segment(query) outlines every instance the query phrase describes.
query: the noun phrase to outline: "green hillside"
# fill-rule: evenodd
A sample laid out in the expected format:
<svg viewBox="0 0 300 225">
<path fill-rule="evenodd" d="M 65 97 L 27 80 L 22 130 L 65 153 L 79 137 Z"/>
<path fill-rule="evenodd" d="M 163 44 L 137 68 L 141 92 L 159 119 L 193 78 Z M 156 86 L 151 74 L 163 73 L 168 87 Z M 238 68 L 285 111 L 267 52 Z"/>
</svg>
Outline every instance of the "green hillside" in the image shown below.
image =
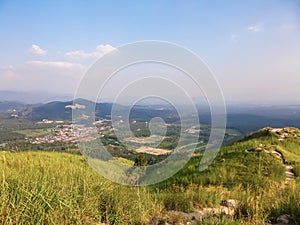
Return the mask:
<svg viewBox="0 0 300 225">
<path fill-rule="evenodd" d="M 245 137 L 241 140 L 230 144 L 221 148 L 216 158 L 211 166 L 200 174 L 198 170 L 201 155 L 193 157 L 189 163 L 175 176 L 166 181 L 161 184 L 163 186 L 174 183 L 185 186 L 191 183 L 206 185 L 220 185 L 231 188 L 237 185 L 241 185 L 245 188 L 249 186 L 258 185 L 264 186 L 271 182 L 277 183 L 285 180 L 285 165 L 293 165 L 295 170 L 298 171 L 300 160 L 300 133 L 298 129 L 294 128 L 275 129 L 269 128 L 264 128 L 256 132 Z M 281 160 L 275 152 L 283 155 Z"/>
<path fill-rule="evenodd" d="M 239 207 L 233 217 L 222 217 L 204 218 L 201 223 L 193 220 L 194 224 L 265 224 L 265 222 L 274 222 L 279 215 L 289 214 L 291 223 L 300 223 L 300 181 L 298 175 L 300 175 L 299 159 L 300 157 L 299 130 L 293 128 L 277 129 L 265 128 L 221 149 L 213 164 L 206 170 L 200 173 L 198 169 L 201 155 L 194 156 L 184 168 L 174 176 L 163 182 L 152 186 L 144 187 L 130 187 L 115 184 L 101 177 L 87 165 L 82 156 L 52 152 L 0 152 L 0 168 L 1 172 L 0 181 L 0 218 L 1 224 L 147 224 L 159 224 L 159 221 L 166 221 L 170 224 L 186 224 L 187 219 L 186 215 L 209 207 L 212 208 L 219 207 L 222 201 L 228 199 L 234 199 L 240 202 Z M 286 166 L 293 166 L 293 170 L 296 177 L 286 185 Z"/>
</svg>

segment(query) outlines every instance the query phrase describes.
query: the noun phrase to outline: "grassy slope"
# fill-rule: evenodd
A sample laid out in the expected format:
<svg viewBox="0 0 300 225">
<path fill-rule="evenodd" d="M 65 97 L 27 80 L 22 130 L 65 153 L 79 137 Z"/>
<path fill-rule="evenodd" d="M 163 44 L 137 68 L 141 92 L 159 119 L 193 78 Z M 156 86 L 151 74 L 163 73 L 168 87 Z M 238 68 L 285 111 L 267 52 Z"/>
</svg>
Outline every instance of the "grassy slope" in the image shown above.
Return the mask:
<svg viewBox="0 0 300 225">
<path fill-rule="evenodd" d="M 201 156 L 193 157 L 185 167 L 173 177 L 166 181 L 151 187 L 128 187 L 114 184 L 102 178 L 88 166 L 81 156 L 51 152 L 22 152 L 16 153 L 0 152 L 0 169 L 2 173 L 0 179 L 1 189 L 0 220 L 2 224 L 95 224 L 100 221 L 115 224 L 146 224 L 154 216 L 163 216 L 165 210 L 174 210 L 189 211 L 219 205 L 221 200 L 233 198 L 241 201 L 243 206 L 239 223 L 258 224 L 263 220 L 270 220 L 281 214 L 287 213 L 299 218 L 300 210 L 299 202 L 300 196 L 299 177 L 296 183 L 287 188 L 283 189 L 284 175 L 284 167 L 280 161 L 273 156 L 264 152 L 256 153 L 246 153 L 245 150 L 263 146 L 267 149 L 276 148 L 283 153 L 287 161 L 300 161 L 299 143 L 297 139 L 289 139 L 279 142 L 276 135 L 263 132 L 258 132 L 240 141 L 222 148 L 213 164 L 206 170 L 200 173 L 198 167 Z"/>
<path fill-rule="evenodd" d="M 205 186 L 210 185 L 221 185 L 230 188 L 237 185 L 241 185 L 246 188 L 249 186 L 257 185 L 264 186 L 268 185 L 270 182 L 277 183 L 283 182 L 285 178 L 285 165 L 272 154 L 266 153 L 265 151 L 257 152 L 247 152 L 247 150 L 255 149 L 259 147 L 270 152 L 276 149 L 283 153 L 286 163 L 294 161 L 296 163 L 295 167 L 297 167 L 300 162 L 300 140 L 288 138 L 283 141 L 278 141 L 278 135 L 273 134 L 269 134 L 263 130 L 247 136 L 238 142 L 233 143 L 221 148 L 214 162 L 210 165 L 208 169 L 200 173 L 198 170 L 201 155 L 192 158 L 185 168 L 173 177 L 162 183 L 160 185 L 165 187 L 175 183 L 182 186 L 186 186 L 192 183 L 200 184 Z"/>
<path fill-rule="evenodd" d="M 267 220 L 273 220 L 277 216 L 284 213 L 291 214 L 299 219 L 300 215 L 300 208 L 299 204 L 300 198 L 299 189 L 300 191 L 299 177 L 296 178 L 296 183 L 285 189 L 283 184 L 285 179 L 285 165 L 273 155 L 263 151 L 250 153 L 245 150 L 255 149 L 259 147 L 267 151 L 278 150 L 282 152 L 287 163 L 293 162 L 296 175 L 300 175 L 300 143 L 298 138 L 287 138 L 283 141 L 278 140 L 280 135 L 268 133 L 264 129 L 246 137 L 240 141 L 231 144 L 222 148 L 211 166 L 206 170 L 202 172 L 198 171 L 199 164 L 201 156 L 193 157 L 185 167 L 173 177 L 155 186 L 156 190 L 162 190 L 164 196 L 167 200 L 165 207 L 177 210 L 184 210 L 208 206 L 217 206 L 222 199 L 231 198 L 240 200 L 243 204 L 244 211 L 243 214 L 249 216 L 253 219 L 252 224 L 260 224 L 256 221 Z M 177 191 L 180 198 L 175 198 L 171 196 L 176 192 L 176 188 L 180 187 L 181 191 Z M 203 193 L 204 189 L 199 188 L 196 184 L 205 187 L 209 190 L 209 194 Z M 182 204 L 183 199 L 190 200 L 191 204 L 187 205 Z M 167 188 L 168 193 L 164 192 Z M 215 189 L 218 186 L 219 190 Z"/>
<path fill-rule="evenodd" d="M 146 221 L 150 215 L 156 210 L 155 200 L 147 194 L 146 189 L 140 189 L 140 194 L 144 196 L 139 203 L 138 200 L 137 189 L 113 184 L 96 174 L 85 162 L 81 156 L 72 155 L 63 153 L 47 152 L 23 152 L 17 153 L 1 152 L 0 156 L 1 186 L 1 198 L 0 219 L 2 224 L 20 224 L 24 223 L 33 224 L 92 224 L 97 221 L 114 222 L 126 224 L 133 224 L 138 221 Z M 139 210 L 139 214 L 135 213 Z"/>
</svg>

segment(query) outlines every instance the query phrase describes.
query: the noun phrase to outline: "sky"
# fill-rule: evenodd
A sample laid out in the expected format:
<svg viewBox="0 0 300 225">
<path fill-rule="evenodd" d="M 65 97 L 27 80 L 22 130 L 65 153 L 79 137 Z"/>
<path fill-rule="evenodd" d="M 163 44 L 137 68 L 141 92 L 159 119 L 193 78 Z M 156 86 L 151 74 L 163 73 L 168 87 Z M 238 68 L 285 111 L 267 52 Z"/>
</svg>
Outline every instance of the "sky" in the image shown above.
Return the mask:
<svg viewBox="0 0 300 225">
<path fill-rule="evenodd" d="M 169 42 L 183 46 L 199 56 L 209 67 L 218 81 L 227 102 L 245 102 L 262 104 L 267 103 L 288 103 L 299 104 L 300 87 L 300 2 L 296 0 L 274 0 L 216 1 L 193 0 L 111 1 L 75 1 L 67 0 L 57 1 L 53 0 L 33 1 L 0 0 L 0 25 L 1 29 L 0 42 L 0 90 L 9 90 L 27 92 L 43 92 L 69 94 L 74 94 L 84 75 L 97 59 L 114 49 L 129 43 L 146 40 L 159 40 Z"/>
</svg>

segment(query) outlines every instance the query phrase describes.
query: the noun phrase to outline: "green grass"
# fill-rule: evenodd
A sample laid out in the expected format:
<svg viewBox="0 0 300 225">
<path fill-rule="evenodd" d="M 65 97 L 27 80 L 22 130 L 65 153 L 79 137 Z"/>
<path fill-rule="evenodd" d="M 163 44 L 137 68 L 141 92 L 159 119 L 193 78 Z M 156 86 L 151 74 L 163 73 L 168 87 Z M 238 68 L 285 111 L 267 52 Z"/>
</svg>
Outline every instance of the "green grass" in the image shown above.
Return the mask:
<svg viewBox="0 0 300 225">
<path fill-rule="evenodd" d="M 24 135 L 21 134 L 10 130 L 11 129 L 0 128 L 0 143 L 15 142 L 17 140 L 24 139 Z"/>
<path fill-rule="evenodd" d="M 32 224 L 92 224 L 98 221 L 122 224 L 133 224 L 140 221 L 147 221 L 150 212 L 159 211 L 155 202 L 144 187 L 139 189 L 114 184 L 102 178 L 91 169 L 85 162 L 81 156 L 60 153 L 34 152 L 12 153 L 6 152 L 1 152 L 0 156 L 1 184 L 1 224 L 21 224 L 25 223 Z M 138 194 L 144 197 L 139 198 Z M 139 210 L 139 214 L 135 213 Z"/>
<path fill-rule="evenodd" d="M 155 185 L 144 187 L 132 187 L 115 184 L 98 175 L 86 162 L 82 156 L 55 152 L 0 152 L 0 224 L 96 224 L 101 222 L 111 224 L 147 224 L 154 218 L 165 218 L 167 211 L 172 210 L 189 212 L 207 207 L 218 207 L 221 201 L 227 199 L 236 199 L 242 202 L 236 217 L 225 221 L 221 218 L 208 218 L 198 224 L 218 224 L 222 225 L 249 224 L 263 224 L 267 221 L 272 222 L 281 214 L 291 214 L 299 224 L 300 212 L 300 177 L 297 177 L 295 183 L 284 189 L 285 170 L 283 165 L 280 161 L 270 154 L 263 152 L 248 153 L 244 151 L 262 145 L 267 149 L 275 148 L 281 151 L 287 160 L 296 160 L 294 167 L 296 175 L 300 174 L 300 167 L 298 163 L 299 152 L 293 150 L 296 142 L 287 143 L 277 141 L 276 137 L 268 136 L 260 133 L 222 148 L 212 165 L 206 170 L 200 173 L 198 169 L 201 155 L 193 157 L 185 167 L 174 176 L 165 181 Z M 133 162 L 120 158 L 118 160 L 130 167 Z M 185 220 L 179 217 L 167 218 L 172 222 Z"/>
<path fill-rule="evenodd" d="M 282 191 L 282 197 L 274 200 L 274 196 L 278 196 L 279 184 L 270 181 L 268 189 L 259 188 L 255 186 L 244 188 L 239 184 L 229 189 L 221 185 L 213 186 L 204 186 L 196 184 L 190 184 L 185 187 L 178 185 L 169 185 L 165 189 L 152 187 L 130 187 L 114 184 L 101 177 L 88 166 L 81 156 L 62 153 L 48 152 L 23 152 L 17 153 L 1 152 L 0 156 L 1 180 L 1 224 L 94 224 L 99 221 L 114 224 L 146 224 L 154 215 L 160 215 L 167 210 L 176 210 L 188 212 L 197 209 L 218 206 L 222 200 L 232 198 L 242 201 L 247 210 L 243 213 L 251 220 L 265 220 L 268 216 L 274 217 L 283 213 L 293 213 L 297 216 L 300 210 L 296 203 L 300 198 L 299 185 L 291 187 L 291 189 Z M 225 224 L 221 220 L 219 224 Z M 232 222 L 226 224 L 237 224 Z"/>
<path fill-rule="evenodd" d="M 47 129 L 24 129 L 22 130 L 18 130 L 17 133 L 24 135 L 27 137 L 41 137 L 52 134 L 51 130 Z"/>
</svg>

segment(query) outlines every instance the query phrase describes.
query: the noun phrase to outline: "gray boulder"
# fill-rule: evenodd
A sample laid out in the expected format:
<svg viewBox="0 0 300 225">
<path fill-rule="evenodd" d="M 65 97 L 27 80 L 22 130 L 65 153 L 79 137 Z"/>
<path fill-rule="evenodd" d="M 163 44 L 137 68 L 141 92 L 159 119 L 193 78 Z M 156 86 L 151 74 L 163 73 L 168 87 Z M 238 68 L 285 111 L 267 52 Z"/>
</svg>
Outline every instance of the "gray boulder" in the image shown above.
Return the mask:
<svg viewBox="0 0 300 225">
<path fill-rule="evenodd" d="M 221 202 L 221 206 L 224 206 L 232 209 L 236 209 L 240 206 L 240 202 L 237 200 L 231 199 L 227 199 L 229 200 L 224 200 Z"/>
<path fill-rule="evenodd" d="M 279 223 L 286 224 L 288 224 L 290 219 L 291 219 L 291 216 L 287 214 L 282 214 L 284 215 L 279 215 L 281 216 L 277 217 L 276 221 Z"/>
</svg>

